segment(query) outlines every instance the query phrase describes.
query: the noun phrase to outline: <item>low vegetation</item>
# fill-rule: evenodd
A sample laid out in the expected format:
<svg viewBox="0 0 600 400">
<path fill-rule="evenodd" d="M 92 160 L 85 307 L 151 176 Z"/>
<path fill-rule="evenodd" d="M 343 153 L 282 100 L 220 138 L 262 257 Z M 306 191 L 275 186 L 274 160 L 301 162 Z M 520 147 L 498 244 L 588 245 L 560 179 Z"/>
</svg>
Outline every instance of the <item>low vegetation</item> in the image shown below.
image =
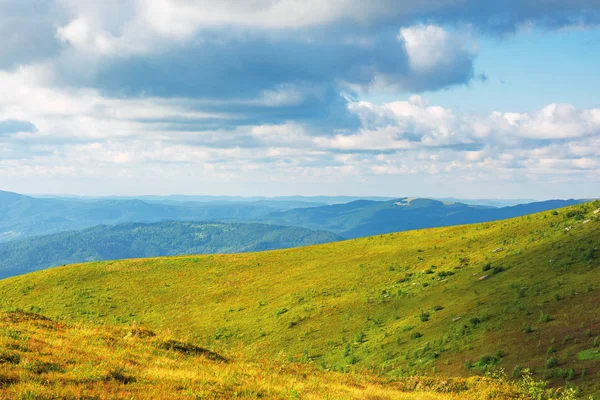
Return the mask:
<svg viewBox="0 0 600 400">
<path fill-rule="evenodd" d="M 600 239 L 600 201 L 563 209 L 490 223 L 404 232 L 303 248 L 244 254 L 193 256 L 101 262 L 60 267 L 0 281 L 0 305 L 6 310 L 22 309 L 48 316 L 58 323 L 38 319 L 27 323 L 33 327 L 56 324 L 65 327 L 30 333 L 22 327 L 6 326 L 1 334 L 5 341 L 1 351 L 21 357 L 20 363 L 2 362 L 0 371 L 5 381 L 21 380 L 4 386 L 18 391 L 35 381 L 36 371 L 27 369 L 24 379 L 14 368 L 22 368 L 36 352 L 22 352 L 15 343 L 43 341 L 66 330 L 73 336 L 93 332 L 93 344 L 119 347 L 111 336 L 128 336 L 123 343 L 140 343 L 121 351 L 123 363 L 107 364 L 97 376 L 125 391 L 152 382 L 158 387 L 187 386 L 177 379 L 195 382 L 191 374 L 208 375 L 184 361 L 181 368 L 165 361 L 173 356 L 179 360 L 200 359 L 235 390 L 254 382 L 245 397 L 287 397 L 300 396 L 304 398 L 366 398 L 367 391 L 380 397 L 417 396 L 416 392 L 393 394 L 387 384 L 418 380 L 417 388 L 432 388 L 442 382 L 480 382 L 504 369 L 516 380 L 530 379 L 526 390 L 534 398 L 546 398 L 548 387 L 572 387 L 578 396 L 600 394 L 600 365 L 597 351 L 600 333 L 600 291 L 598 250 Z M 75 363 L 42 357 L 41 375 L 66 376 L 84 360 L 71 355 Z M 227 359 L 229 363 L 208 358 L 209 353 L 193 355 L 176 349 L 193 345 Z M 89 341 L 63 339 L 51 343 L 83 342 L 79 351 L 96 351 Z M 153 376 L 147 369 L 155 362 L 143 358 L 146 353 L 162 366 Z M 348 385 L 359 392 L 337 392 Z M 219 393 L 220 383 L 205 393 Z M 333 392 L 313 392 L 323 385 Z M 540 396 L 533 393 L 547 382 Z M 469 398 L 463 393 L 449 398 Z M 469 390 L 477 385 L 466 383 Z"/>
<path fill-rule="evenodd" d="M 0 399 L 199 399 L 251 398 L 274 399 L 404 399 L 409 400 L 434 399 L 524 398 L 533 388 L 540 391 L 544 398 L 571 399 L 571 391 L 558 393 L 547 388 L 545 384 L 531 379 L 529 375 L 517 383 L 509 382 L 500 372 L 482 377 L 443 379 L 431 377 L 386 378 L 366 372 L 347 374 L 325 371 L 316 364 L 291 362 L 280 358 L 250 361 L 246 355 L 238 351 L 232 351 L 228 356 L 231 360 L 194 344 L 173 339 L 167 334 L 136 328 L 65 324 L 47 319 L 32 313 L 16 310 L 9 312 L 0 312 L 0 387 Z"/>
</svg>

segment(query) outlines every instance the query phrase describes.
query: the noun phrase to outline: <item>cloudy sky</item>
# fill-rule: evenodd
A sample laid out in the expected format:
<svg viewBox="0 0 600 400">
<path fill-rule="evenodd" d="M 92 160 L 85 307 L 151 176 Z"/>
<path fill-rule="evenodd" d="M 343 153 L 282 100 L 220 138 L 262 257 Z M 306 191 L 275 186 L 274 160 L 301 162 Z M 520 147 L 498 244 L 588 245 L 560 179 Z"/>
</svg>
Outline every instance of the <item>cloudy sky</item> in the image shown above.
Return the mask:
<svg viewBox="0 0 600 400">
<path fill-rule="evenodd" d="M 537 198 L 600 197 L 600 0 L 421 0 L 103 0 L 0 0 L 0 189 L 28 193 L 107 195 L 165 194 L 302 195 L 327 194 L 492 198 Z"/>
</svg>

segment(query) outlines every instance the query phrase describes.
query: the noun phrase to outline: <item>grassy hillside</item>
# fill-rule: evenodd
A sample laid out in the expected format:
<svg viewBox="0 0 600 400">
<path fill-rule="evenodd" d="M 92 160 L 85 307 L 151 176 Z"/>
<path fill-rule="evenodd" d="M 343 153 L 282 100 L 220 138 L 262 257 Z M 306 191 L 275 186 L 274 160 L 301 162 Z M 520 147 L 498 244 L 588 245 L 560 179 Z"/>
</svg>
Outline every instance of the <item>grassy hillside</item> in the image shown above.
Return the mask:
<svg viewBox="0 0 600 400">
<path fill-rule="evenodd" d="M 498 378 L 439 379 L 424 377 L 416 377 L 392 380 L 367 373 L 345 374 L 319 370 L 313 365 L 293 363 L 280 359 L 251 360 L 241 352 L 228 352 L 227 358 L 191 343 L 178 341 L 170 335 L 137 327 L 122 328 L 73 325 L 55 322 L 36 314 L 15 311 L 0 313 L 0 399 L 227 399 L 236 398 L 289 399 L 378 399 L 421 400 L 433 398 L 443 400 L 476 399 L 486 396 L 516 397 L 535 385 L 515 385 Z"/>
<path fill-rule="evenodd" d="M 305 227 L 311 229 L 326 230 L 334 232 L 346 238 L 354 238 L 400 231 L 500 220 L 577 204 L 583 202 L 578 200 L 552 200 L 499 208 L 465 204 L 456 202 L 444 202 L 436 200 L 420 198 L 403 198 L 389 201 L 370 201 L 364 200 L 348 203 L 301 209 L 295 209 L 270 213 L 265 220 L 271 223 Z"/>
<path fill-rule="evenodd" d="M 281 357 L 292 362 L 301 361 L 329 371 L 367 370 L 389 378 L 419 374 L 442 376 L 467 376 L 501 368 L 518 377 L 525 367 L 555 385 L 575 385 L 590 393 L 599 393 L 600 367 L 600 201 L 498 222 L 414 231 L 296 249 L 229 255 L 192 256 L 93 263 L 56 268 L 0 281 L 0 300 L 6 309 L 20 307 L 69 322 L 101 323 L 166 330 L 180 339 L 197 343 L 219 353 L 243 348 L 250 360 Z"/>
<path fill-rule="evenodd" d="M 0 278 L 6 277 L 55 266 L 80 262 L 132 258 L 190 254 L 225 253 L 256 251 L 302 246 L 343 240 L 336 235 L 328 232 L 317 232 L 301 228 L 251 223 L 246 224 L 189 222 L 170 221 L 151 224 L 133 223 L 126 223 L 113 226 L 99 226 L 81 231 L 71 231 L 13 241 L 6 243 L 0 243 Z"/>
</svg>

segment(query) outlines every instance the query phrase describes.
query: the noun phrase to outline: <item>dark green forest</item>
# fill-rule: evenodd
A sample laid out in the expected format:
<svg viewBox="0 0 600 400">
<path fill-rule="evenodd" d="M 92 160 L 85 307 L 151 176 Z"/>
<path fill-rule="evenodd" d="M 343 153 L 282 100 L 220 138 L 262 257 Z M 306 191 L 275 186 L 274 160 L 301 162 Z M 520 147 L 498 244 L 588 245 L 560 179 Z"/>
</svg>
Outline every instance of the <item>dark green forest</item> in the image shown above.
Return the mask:
<svg viewBox="0 0 600 400">
<path fill-rule="evenodd" d="M 207 223 L 171 221 L 148 224 L 138 223 L 125 223 L 114 226 L 101 225 L 81 231 L 72 231 L 28 238 L 0 244 L 0 278 L 11 276 L 58 265 L 102 260 L 192 254 L 249 252 L 310 245 L 335 241 L 342 239 L 333 233 L 312 231 L 304 228 L 275 226 L 255 223 L 223 223 L 213 222 Z"/>
</svg>

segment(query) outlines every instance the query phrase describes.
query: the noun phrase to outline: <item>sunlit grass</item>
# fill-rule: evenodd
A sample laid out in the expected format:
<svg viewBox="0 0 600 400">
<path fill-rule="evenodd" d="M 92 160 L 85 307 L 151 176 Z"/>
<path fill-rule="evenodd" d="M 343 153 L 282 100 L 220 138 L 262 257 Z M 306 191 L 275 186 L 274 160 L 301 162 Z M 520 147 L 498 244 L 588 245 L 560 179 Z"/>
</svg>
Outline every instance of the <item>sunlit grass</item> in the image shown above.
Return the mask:
<svg viewBox="0 0 600 400">
<path fill-rule="evenodd" d="M 549 379 L 553 385 L 577 385 L 590 394 L 599 390 L 600 366 L 594 357 L 576 357 L 581 352 L 595 348 L 600 331 L 600 212 L 600 201 L 499 222 L 405 232 L 309 247 L 260 253 L 179 257 L 102 262 L 61 267 L 0 281 L 0 302 L 6 310 L 18 308 L 36 311 L 69 324 L 80 324 L 76 340 L 89 341 L 89 346 L 110 346 L 112 336 L 103 329 L 129 329 L 134 326 L 165 332 L 181 341 L 193 343 L 223 354 L 236 354 L 250 366 L 273 362 L 327 372 L 332 391 L 339 379 L 359 379 L 333 373 L 352 371 L 388 379 L 427 375 L 439 377 L 480 375 L 501 368 L 516 376 L 525 368 L 531 368 L 537 378 Z M 135 379 L 190 381 L 195 369 L 175 367 L 163 356 Z M 139 338 L 127 338 L 113 350 L 120 360 L 145 360 L 134 352 Z M 546 368 L 549 346 L 554 347 L 558 366 Z M 99 378 L 98 362 L 81 374 Z M 218 371 L 234 371 L 240 362 L 218 366 Z M 58 337 L 46 340 L 66 340 L 53 345 L 67 348 L 72 339 Z M 276 379 L 267 367 L 263 384 Z M 243 381 L 243 375 L 228 375 L 231 382 Z M 5 331 L 5 337 L 19 336 L 19 332 Z M 97 323 L 118 328 L 93 327 Z"/>
<path fill-rule="evenodd" d="M 335 399 L 476 399 L 483 393 L 494 392 L 510 395 L 517 393 L 517 386 L 502 380 L 487 378 L 452 379 L 440 380 L 414 377 L 403 380 L 389 380 L 369 373 L 349 374 L 321 371 L 315 365 L 292 363 L 279 360 L 250 360 L 245 354 L 234 352 L 227 354 L 227 360 L 214 360 L 209 357 L 162 349 L 161 344 L 173 339 L 169 334 L 138 335 L 129 328 L 70 325 L 42 319 L 37 315 L 17 311 L 0 314 L 0 398 L 28 398 L 35 399 L 58 398 L 154 398 L 158 399 L 195 398 L 280 398 Z"/>
</svg>

